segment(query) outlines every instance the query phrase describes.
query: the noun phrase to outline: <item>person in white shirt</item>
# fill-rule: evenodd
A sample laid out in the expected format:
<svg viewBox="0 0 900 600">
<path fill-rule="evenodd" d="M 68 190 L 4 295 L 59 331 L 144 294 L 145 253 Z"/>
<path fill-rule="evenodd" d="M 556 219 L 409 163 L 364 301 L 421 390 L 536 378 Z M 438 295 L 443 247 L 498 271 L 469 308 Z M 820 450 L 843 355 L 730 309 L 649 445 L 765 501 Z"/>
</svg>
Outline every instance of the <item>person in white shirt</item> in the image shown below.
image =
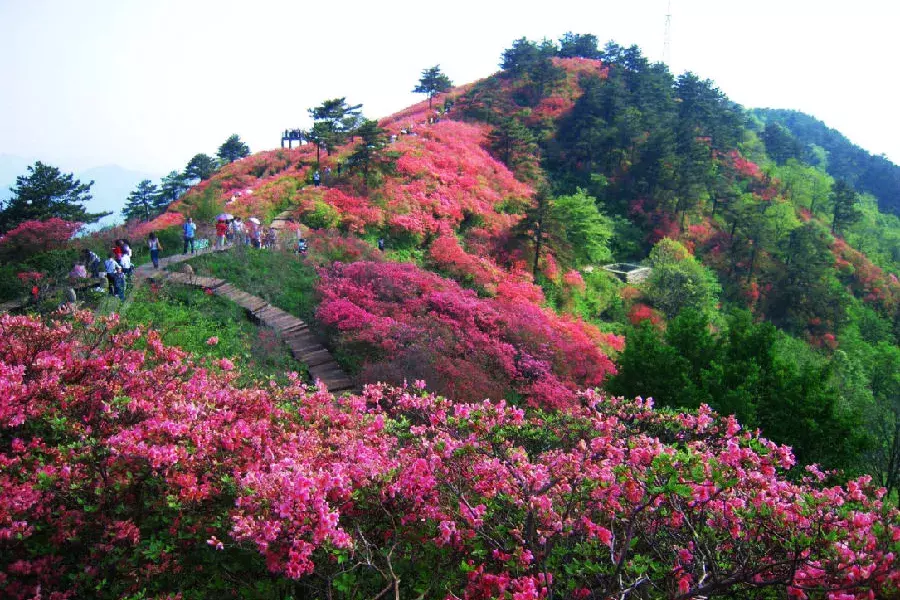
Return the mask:
<svg viewBox="0 0 900 600">
<path fill-rule="evenodd" d="M 128 253 L 124 252 L 120 260 L 120 264 L 123 271 L 129 278 L 133 270 L 133 266 L 131 262 L 131 255 L 130 250 Z"/>
<path fill-rule="evenodd" d="M 117 268 L 121 268 L 121 265 L 116 261 L 112 252 L 110 252 L 104 264 L 104 268 L 108 284 L 109 295 L 115 295 L 115 290 L 114 277 Z"/>
</svg>

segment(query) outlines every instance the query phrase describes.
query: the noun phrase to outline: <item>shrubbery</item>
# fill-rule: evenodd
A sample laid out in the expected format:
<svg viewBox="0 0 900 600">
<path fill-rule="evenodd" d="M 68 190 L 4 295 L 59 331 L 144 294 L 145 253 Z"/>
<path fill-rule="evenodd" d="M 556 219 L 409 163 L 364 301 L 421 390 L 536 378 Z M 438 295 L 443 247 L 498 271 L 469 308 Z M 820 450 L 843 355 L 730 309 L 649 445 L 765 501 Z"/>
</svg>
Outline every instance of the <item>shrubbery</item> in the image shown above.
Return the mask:
<svg viewBox="0 0 900 600">
<path fill-rule="evenodd" d="M 794 464 L 790 451 L 742 430 L 733 418 L 721 418 L 702 406 L 696 413 L 657 412 L 646 402 L 609 399 L 587 391 L 566 399 L 567 412 L 553 413 L 511 407 L 502 402 L 459 403 L 412 388 L 368 387 L 362 395 L 336 398 L 298 384 L 243 390 L 234 384 L 238 375 L 229 359 L 196 363 L 179 350 L 163 346 L 156 333 L 118 328 L 116 321 L 79 313 L 47 325 L 28 317 L 0 316 L 0 592 L 8 598 L 148 597 L 185 592 L 199 597 L 226 593 L 241 597 L 374 597 L 384 589 L 399 597 L 537 600 L 548 597 L 672 597 L 785 595 L 796 598 L 826 595 L 834 599 L 894 597 L 899 585 L 900 518 L 863 477 L 842 487 L 823 487 L 813 466 L 806 481 L 792 484 L 781 475 Z"/>
<path fill-rule="evenodd" d="M 322 322 L 338 331 L 338 345 L 349 354 L 361 354 L 365 363 L 364 379 L 397 382 L 423 378 L 436 389 L 466 400 L 479 400 L 486 397 L 502 397 L 512 390 L 537 406 L 564 406 L 574 400 L 574 391 L 579 387 L 599 385 L 615 368 L 601 347 L 618 347 L 618 337 L 602 333 L 584 322 L 566 319 L 538 306 L 530 295 L 534 286 L 524 291 L 513 285 L 499 286 L 497 298 L 481 299 L 474 292 L 410 264 L 360 262 L 343 265 L 339 263 L 323 272 L 318 288 L 323 300 L 316 313 Z"/>
</svg>

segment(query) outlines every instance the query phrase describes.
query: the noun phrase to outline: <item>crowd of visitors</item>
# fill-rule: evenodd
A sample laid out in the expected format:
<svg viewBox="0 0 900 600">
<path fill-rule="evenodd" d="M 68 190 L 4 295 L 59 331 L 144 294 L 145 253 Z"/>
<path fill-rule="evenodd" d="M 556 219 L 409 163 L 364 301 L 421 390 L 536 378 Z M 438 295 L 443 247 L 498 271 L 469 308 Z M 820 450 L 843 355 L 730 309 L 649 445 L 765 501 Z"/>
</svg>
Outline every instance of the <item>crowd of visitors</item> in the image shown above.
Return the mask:
<svg viewBox="0 0 900 600">
<path fill-rule="evenodd" d="M 74 280 L 91 278 L 98 279 L 105 278 L 108 294 L 124 300 L 125 291 L 134 269 L 132 257 L 133 252 L 129 241 L 123 238 L 115 240 L 104 261 L 92 249 L 84 249 L 69 273 L 69 278 Z M 260 220 L 254 217 L 245 220 L 228 214 L 223 214 L 218 216 L 214 225 L 216 249 L 224 249 L 232 245 L 248 246 L 260 249 L 275 249 L 278 243 L 276 228 L 262 226 Z M 197 240 L 198 226 L 190 216 L 182 226 L 183 254 L 194 253 L 205 246 L 207 240 Z M 160 253 L 164 248 L 157 232 L 151 232 L 148 236 L 146 242 L 153 268 L 158 269 L 160 264 Z M 302 253 L 306 252 L 306 242 L 300 235 L 296 251 Z"/>
</svg>

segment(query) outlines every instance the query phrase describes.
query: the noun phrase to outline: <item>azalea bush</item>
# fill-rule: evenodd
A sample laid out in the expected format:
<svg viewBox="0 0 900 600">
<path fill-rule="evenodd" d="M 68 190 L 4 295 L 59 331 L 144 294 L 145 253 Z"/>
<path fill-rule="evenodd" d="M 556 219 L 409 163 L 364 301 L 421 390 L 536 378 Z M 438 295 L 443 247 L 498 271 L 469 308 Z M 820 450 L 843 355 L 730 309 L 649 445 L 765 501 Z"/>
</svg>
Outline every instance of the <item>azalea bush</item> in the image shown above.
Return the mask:
<svg viewBox="0 0 900 600">
<path fill-rule="evenodd" d="M 784 479 L 794 460 L 789 449 L 743 431 L 737 422 L 702 407 L 695 413 L 659 412 L 647 401 L 606 398 L 593 391 L 579 392 L 563 413 L 526 409 L 497 401 L 461 402 L 429 394 L 420 381 L 408 388 L 369 386 L 360 394 L 336 398 L 292 380 L 283 386 L 239 388 L 234 364 L 226 358 L 197 361 L 161 342 L 156 332 L 123 328 L 114 317 L 98 319 L 87 313 L 66 313 L 47 323 L 28 317 L 0 316 L 0 596 L 11 598 L 99 598 L 232 595 L 236 597 L 370 598 L 390 592 L 393 597 L 506 599 L 639 597 L 652 598 L 810 596 L 837 599 L 894 597 L 899 585 L 900 518 L 866 477 L 833 487 L 814 466 L 802 481 Z"/>
<path fill-rule="evenodd" d="M 346 355 L 364 356 L 364 379 L 401 382 L 405 379 L 425 379 L 433 388 L 462 399 L 475 400 L 487 397 L 501 397 L 511 389 L 534 405 L 563 406 L 574 400 L 574 392 L 579 387 L 599 385 L 615 368 L 603 348 L 618 344 L 618 338 L 602 333 L 584 322 L 563 318 L 537 304 L 527 291 L 513 285 L 499 287 L 496 298 L 483 299 L 453 282 L 409 264 L 361 262 L 337 265 L 322 272 L 318 288 L 322 301 L 317 311 L 318 319 L 337 333 L 337 343 Z"/>
<path fill-rule="evenodd" d="M 0 258 L 7 260 L 21 260 L 29 255 L 63 247 L 81 228 L 82 224 L 67 221 L 54 217 L 43 221 L 25 221 L 0 238 Z"/>
</svg>

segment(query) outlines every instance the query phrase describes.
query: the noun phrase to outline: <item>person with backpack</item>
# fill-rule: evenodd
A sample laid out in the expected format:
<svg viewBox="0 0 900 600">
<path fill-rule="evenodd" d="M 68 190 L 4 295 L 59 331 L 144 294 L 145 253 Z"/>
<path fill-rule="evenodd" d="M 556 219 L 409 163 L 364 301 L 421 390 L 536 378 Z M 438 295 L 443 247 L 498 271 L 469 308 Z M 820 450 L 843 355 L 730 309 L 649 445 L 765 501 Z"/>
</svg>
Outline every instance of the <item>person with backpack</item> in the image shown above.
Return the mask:
<svg viewBox="0 0 900 600">
<path fill-rule="evenodd" d="M 195 254 L 194 238 L 196 230 L 196 226 L 193 222 L 192 218 L 189 216 L 183 226 L 183 233 L 184 243 L 183 254 L 188 252 L 187 251 L 190 244 L 191 254 Z"/>
<path fill-rule="evenodd" d="M 147 242 L 150 253 L 151 260 L 155 269 L 159 269 L 159 253 L 163 248 L 157 236 L 156 232 L 150 232 Z"/>
</svg>

